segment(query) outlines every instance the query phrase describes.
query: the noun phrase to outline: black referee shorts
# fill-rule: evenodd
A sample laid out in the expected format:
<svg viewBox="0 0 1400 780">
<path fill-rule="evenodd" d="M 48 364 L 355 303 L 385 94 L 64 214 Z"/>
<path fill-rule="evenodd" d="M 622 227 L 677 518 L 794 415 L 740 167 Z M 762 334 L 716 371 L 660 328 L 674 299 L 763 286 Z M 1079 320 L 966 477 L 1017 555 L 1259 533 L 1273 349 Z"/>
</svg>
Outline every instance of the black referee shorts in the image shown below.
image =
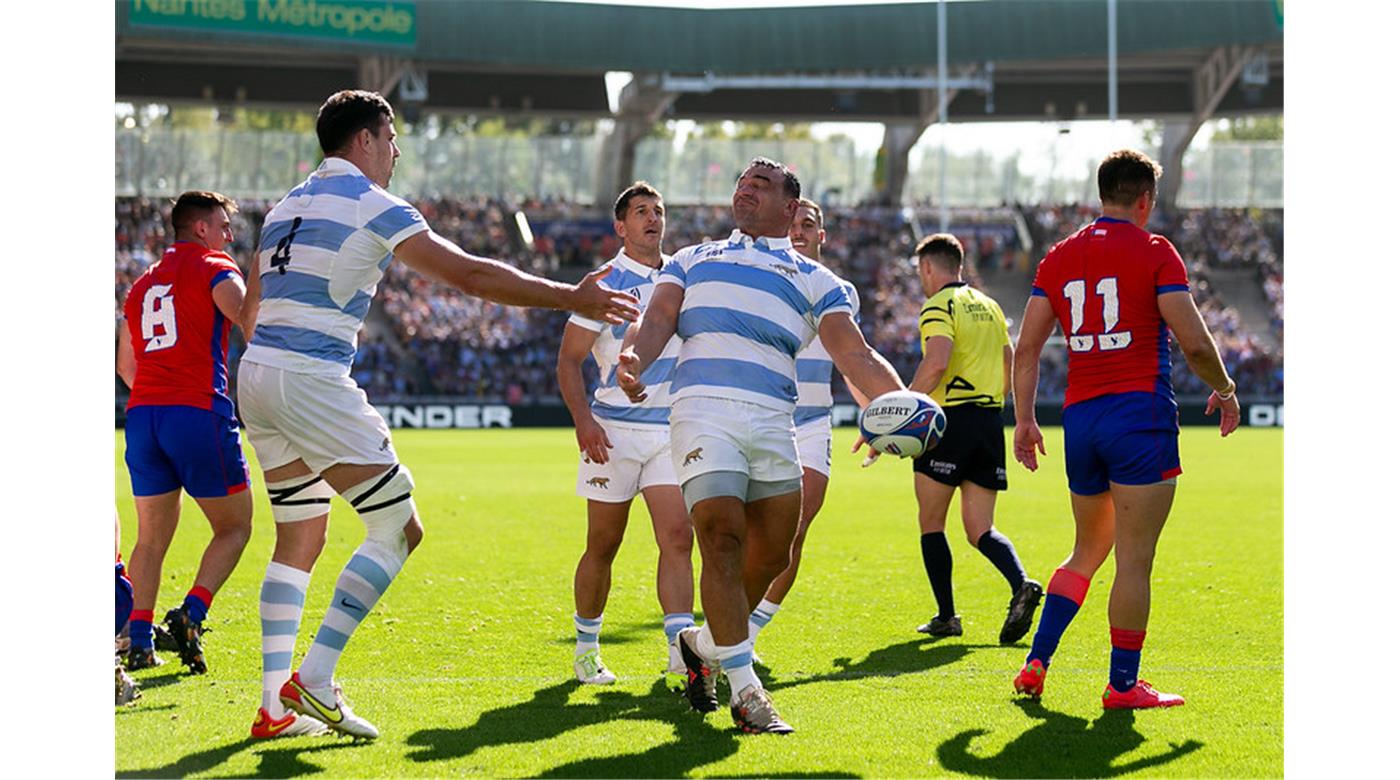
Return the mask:
<svg viewBox="0 0 1400 780">
<path fill-rule="evenodd" d="M 943 407 L 947 420 L 946 429 L 940 443 L 913 460 L 913 472 L 925 475 L 942 484 L 956 487 L 966 480 L 990 490 L 1003 491 L 1007 489 L 1007 481 L 1004 434 L 1001 409 L 980 407 L 971 404 Z"/>
</svg>

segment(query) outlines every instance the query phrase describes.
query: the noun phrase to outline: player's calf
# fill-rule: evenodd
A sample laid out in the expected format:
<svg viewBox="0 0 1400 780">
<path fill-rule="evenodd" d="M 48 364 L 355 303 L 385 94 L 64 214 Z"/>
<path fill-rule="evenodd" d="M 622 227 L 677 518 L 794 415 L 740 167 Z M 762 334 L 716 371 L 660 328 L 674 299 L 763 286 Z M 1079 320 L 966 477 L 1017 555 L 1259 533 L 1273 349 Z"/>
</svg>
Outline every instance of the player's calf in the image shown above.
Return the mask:
<svg viewBox="0 0 1400 780">
<path fill-rule="evenodd" d="M 328 688 L 331 684 L 334 668 L 350 637 L 399 573 L 410 552 L 410 525 L 418 527 L 412 538 L 421 539 L 421 526 L 417 526 L 415 507 L 410 494 L 414 485 L 409 470 L 400 463 L 342 492 L 342 496 L 357 510 L 366 528 L 366 539 L 355 552 L 338 578 L 330 607 L 299 671 L 309 689 Z"/>
</svg>

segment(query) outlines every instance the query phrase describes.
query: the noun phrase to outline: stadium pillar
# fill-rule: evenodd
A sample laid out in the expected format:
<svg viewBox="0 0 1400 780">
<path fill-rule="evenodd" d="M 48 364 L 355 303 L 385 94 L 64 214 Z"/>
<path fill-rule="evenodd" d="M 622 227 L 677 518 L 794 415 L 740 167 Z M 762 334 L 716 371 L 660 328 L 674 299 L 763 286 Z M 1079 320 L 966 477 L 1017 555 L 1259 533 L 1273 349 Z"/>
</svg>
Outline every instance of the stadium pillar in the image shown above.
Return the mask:
<svg viewBox="0 0 1400 780">
<path fill-rule="evenodd" d="M 619 94 L 613 129 L 603 140 L 597 160 L 595 175 L 594 204 L 602 209 L 610 205 L 619 191 L 634 178 L 636 146 L 651 130 L 675 101 L 678 93 L 662 90 L 659 75 L 652 73 L 637 73 Z"/>
<path fill-rule="evenodd" d="M 886 123 L 882 145 L 884 161 L 884 179 L 881 186 L 877 188 L 877 200 L 881 205 L 896 206 L 900 204 L 908 177 L 909 159 L 910 152 L 927 127 L 927 122 L 903 122 L 899 123 Z"/>
<path fill-rule="evenodd" d="M 1179 119 L 1166 122 L 1160 154 L 1163 173 L 1158 192 L 1158 203 L 1169 208 L 1175 208 L 1182 181 L 1185 152 L 1202 125 L 1213 116 L 1217 107 L 1238 80 L 1246 64 L 1258 54 L 1254 47 L 1236 45 L 1216 48 L 1193 71 L 1193 116 L 1188 120 Z"/>
</svg>

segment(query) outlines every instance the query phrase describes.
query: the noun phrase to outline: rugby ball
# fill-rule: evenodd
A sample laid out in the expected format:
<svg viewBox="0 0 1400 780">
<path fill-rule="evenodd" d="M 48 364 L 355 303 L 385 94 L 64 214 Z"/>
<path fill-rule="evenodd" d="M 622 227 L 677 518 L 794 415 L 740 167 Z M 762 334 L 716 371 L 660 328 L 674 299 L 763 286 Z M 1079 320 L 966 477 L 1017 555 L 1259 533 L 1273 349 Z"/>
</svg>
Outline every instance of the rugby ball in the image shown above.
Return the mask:
<svg viewBox="0 0 1400 780">
<path fill-rule="evenodd" d="M 858 420 L 859 429 L 869 444 L 881 452 L 902 457 L 917 457 L 939 442 L 946 427 L 946 414 L 927 394 L 904 390 L 890 392 L 873 399 L 860 414 Z"/>
</svg>

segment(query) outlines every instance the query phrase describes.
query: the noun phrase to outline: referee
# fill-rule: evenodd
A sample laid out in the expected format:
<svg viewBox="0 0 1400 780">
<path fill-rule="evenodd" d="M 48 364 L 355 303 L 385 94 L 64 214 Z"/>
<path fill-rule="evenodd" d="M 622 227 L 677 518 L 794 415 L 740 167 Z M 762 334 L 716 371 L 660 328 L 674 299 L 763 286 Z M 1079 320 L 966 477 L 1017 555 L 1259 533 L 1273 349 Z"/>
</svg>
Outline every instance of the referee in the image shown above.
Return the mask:
<svg viewBox="0 0 1400 780">
<path fill-rule="evenodd" d="M 1041 584 L 1027 578 L 1012 542 L 992 527 L 997 492 L 1007 489 L 1002 412 L 1003 400 L 1009 386 L 1013 353 L 1004 316 L 996 301 L 962 281 L 963 247 L 955 236 L 941 232 L 923 239 L 914 250 L 922 289 L 928 297 L 920 312 L 919 327 L 923 356 L 909 389 L 930 395 L 947 413 L 947 427 L 940 444 L 913 460 L 923 562 L 938 606 L 938 614 L 916 630 L 934 636 L 960 636 L 964 631 L 954 606 L 951 551 L 945 533 L 948 510 L 955 490 L 960 491 L 962 519 L 968 542 L 978 549 L 1008 581 L 1012 595 L 1000 636 L 1001 644 L 1013 644 L 1028 632 L 1043 594 Z"/>
</svg>

